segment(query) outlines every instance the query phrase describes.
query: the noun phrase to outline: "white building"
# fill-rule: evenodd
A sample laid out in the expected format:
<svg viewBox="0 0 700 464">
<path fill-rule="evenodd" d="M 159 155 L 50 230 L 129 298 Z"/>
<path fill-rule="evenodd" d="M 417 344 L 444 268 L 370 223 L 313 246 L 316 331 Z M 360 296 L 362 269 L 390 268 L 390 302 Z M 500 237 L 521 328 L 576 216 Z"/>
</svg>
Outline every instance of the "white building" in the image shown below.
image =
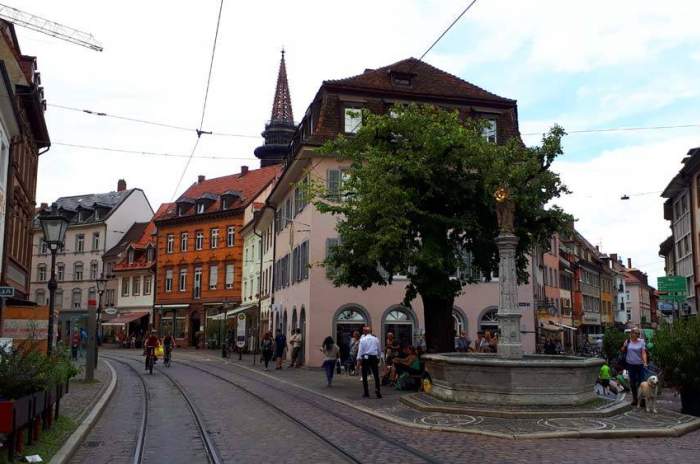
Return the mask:
<svg viewBox="0 0 700 464">
<path fill-rule="evenodd" d="M 103 273 L 102 263 L 105 252 L 115 246 L 135 222 L 147 222 L 153 217 L 153 211 L 142 189 L 127 189 L 125 180 L 119 180 L 116 191 L 97 194 L 86 194 L 59 198 L 51 205 L 52 210 L 69 218 L 70 222 L 65 238 L 64 247 L 58 254 L 56 260 L 56 275 L 58 286 L 55 296 L 55 309 L 59 314 L 59 337 L 68 335 L 71 325 L 85 325 L 88 305 L 97 303 L 96 279 Z M 32 299 L 39 304 L 48 304 L 48 292 L 47 285 L 50 275 L 50 265 L 51 257 L 44 242 L 38 220 L 34 221 L 33 236 L 32 278 L 30 288 Z"/>
</svg>

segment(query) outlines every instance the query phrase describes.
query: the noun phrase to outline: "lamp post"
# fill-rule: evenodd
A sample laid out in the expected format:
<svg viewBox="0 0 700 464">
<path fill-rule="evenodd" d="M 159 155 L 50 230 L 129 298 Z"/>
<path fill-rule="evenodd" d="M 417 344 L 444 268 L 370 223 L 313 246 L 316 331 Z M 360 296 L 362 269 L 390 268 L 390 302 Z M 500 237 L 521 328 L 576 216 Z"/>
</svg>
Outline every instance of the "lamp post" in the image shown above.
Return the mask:
<svg viewBox="0 0 700 464">
<path fill-rule="evenodd" d="M 45 242 L 51 253 L 51 258 L 50 279 L 48 283 L 49 295 L 49 313 L 47 343 L 47 355 L 52 355 L 53 345 L 55 294 L 57 286 L 55 273 L 56 255 L 57 251 L 64 246 L 65 235 L 69 222 L 67 218 L 61 215 L 50 212 L 39 216 L 40 223 L 43 233 Z"/>
<path fill-rule="evenodd" d="M 97 367 L 98 355 L 98 350 L 97 346 L 101 344 L 101 315 L 103 296 L 105 289 L 107 280 L 102 272 L 99 278 L 95 279 L 98 295 L 97 318 L 97 323 L 96 334 L 97 342 L 95 345 L 95 367 Z"/>
</svg>

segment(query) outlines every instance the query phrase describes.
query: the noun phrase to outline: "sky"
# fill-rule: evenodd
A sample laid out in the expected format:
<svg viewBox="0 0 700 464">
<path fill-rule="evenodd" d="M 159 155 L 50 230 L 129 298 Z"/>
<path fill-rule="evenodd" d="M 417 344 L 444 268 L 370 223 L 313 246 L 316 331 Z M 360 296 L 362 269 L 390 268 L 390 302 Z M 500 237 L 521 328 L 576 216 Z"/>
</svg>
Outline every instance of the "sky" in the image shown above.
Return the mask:
<svg viewBox="0 0 700 464">
<path fill-rule="evenodd" d="M 37 57 L 48 106 L 46 117 L 53 146 L 40 158 L 37 201 L 50 203 L 60 196 L 115 190 L 118 178 L 145 191 L 154 209 L 182 193 L 201 174 L 208 178 L 239 172 L 241 165 L 260 166 L 253 154 L 270 113 L 281 49 L 285 49 L 294 114 L 299 121 L 323 80 L 350 76 L 422 53 L 469 2 L 464 0 L 357 0 L 351 4 L 326 0 L 237 2 L 225 0 L 203 129 L 246 137 L 203 135 L 180 186 L 176 187 L 196 139 L 195 128 L 199 125 L 219 4 L 218 0 L 166 0 L 103 2 L 77 0 L 7 0 L 11 6 L 92 33 L 105 49 L 97 52 L 17 27 L 22 52 Z M 557 122 L 569 131 L 608 128 L 692 125 L 696 127 L 651 130 L 573 133 L 565 138 L 565 153 L 553 166 L 573 193 L 555 201 L 576 217 L 578 230 L 605 253 L 616 253 L 648 273 L 652 284 L 664 271 L 657 247 L 671 232 L 663 218 L 661 193 L 689 149 L 700 145 L 700 30 L 695 23 L 700 14 L 699 1 L 561 1 L 479 0 L 426 57 L 425 61 L 501 96 L 517 99 L 521 132 L 527 145 L 538 144 L 542 133 Z M 178 130 L 89 115 L 51 105 L 66 106 L 193 128 Z M 98 146 L 178 156 L 140 155 L 81 148 L 69 145 Z"/>
</svg>

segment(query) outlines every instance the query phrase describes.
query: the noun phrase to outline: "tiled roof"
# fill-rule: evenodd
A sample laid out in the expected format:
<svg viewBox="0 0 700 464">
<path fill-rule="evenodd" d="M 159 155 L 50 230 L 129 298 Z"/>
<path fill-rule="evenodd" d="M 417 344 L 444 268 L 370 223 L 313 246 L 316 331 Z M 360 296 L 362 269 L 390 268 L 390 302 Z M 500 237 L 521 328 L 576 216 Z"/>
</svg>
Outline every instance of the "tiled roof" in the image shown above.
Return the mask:
<svg viewBox="0 0 700 464">
<path fill-rule="evenodd" d="M 125 251 L 129 244 L 141 237 L 144 231 L 150 223 L 134 223 L 122 237 L 118 243 L 104 254 L 103 258 L 115 257 Z"/>
<path fill-rule="evenodd" d="M 106 219 L 110 212 L 135 189 L 130 189 L 119 192 L 115 191 L 104 193 L 78 195 L 58 198 L 54 203 L 56 208 L 75 213 L 81 209 L 85 210 L 94 211 L 96 207 L 103 208 L 107 211 L 96 221 L 94 212 L 87 217 L 79 221 L 80 224 L 100 222 Z M 77 214 L 71 218 L 71 224 L 79 223 Z M 39 227 L 37 220 L 35 226 Z"/>
<path fill-rule="evenodd" d="M 244 174 L 240 173 L 202 181 L 194 184 L 179 197 L 196 201 L 200 199 L 210 199 L 209 204 L 207 204 L 204 213 L 216 212 L 221 210 L 221 195 L 232 190 L 241 195 L 237 197 L 232 195 L 228 209 L 236 209 L 247 206 L 268 184 L 274 180 L 281 170 L 281 166 L 275 165 L 254 170 L 249 170 Z M 167 206 L 165 210 L 157 220 L 166 220 L 177 216 L 176 202 Z M 191 206 L 183 216 L 195 216 L 195 208 Z"/>
<path fill-rule="evenodd" d="M 359 75 L 342 79 L 324 81 L 324 85 L 333 85 L 385 91 L 400 91 L 404 93 L 462 98 L 473 98 L 491 100 L 499 100 L 505 103 L 514 103 L 514 100 L 500 97 L 458 77 L 430 65 L 415 58 L 410 58 L 373 70 L 369 69 Z M 398 86 L 392 83 L 390 72 L 403 73 L 413 75 L 410 86 Z"/>
</svg>

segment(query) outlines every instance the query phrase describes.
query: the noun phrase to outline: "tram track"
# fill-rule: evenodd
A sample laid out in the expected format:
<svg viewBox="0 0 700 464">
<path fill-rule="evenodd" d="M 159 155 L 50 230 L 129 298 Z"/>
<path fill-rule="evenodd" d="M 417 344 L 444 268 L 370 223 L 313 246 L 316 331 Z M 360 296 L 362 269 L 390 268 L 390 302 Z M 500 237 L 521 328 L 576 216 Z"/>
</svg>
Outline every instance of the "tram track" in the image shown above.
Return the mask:
<svg viewBox="0 0 700 464">
<path fill-rule="evenodd" d="M 212 464 L 220 464 L 224 461 L 220 459 L 218 451 L 215 446 L 204 425 L 203 418 L 189 397 L 188 393 L 173 377 L 166 373 L 161 369 L 157 369 L 157 372 L 165 377 L 172 384 L 182 397 L 187 405 L 192 416 L 203 445 L 208 462 Z M 133 455 L 132 464 L 143 464 L 144 460 L 144 449 L 146 445 L 146 438 L 148 426 L 148 414 L 150 393 L 143 374 L 138 369 L 133 366 L 131 361 L 139 361 L 127 356 L 128 361 L 117 357 L 107 356 L 103 357 L 112 360 L 128 367 L 139 379 L 143 387 L 144 395 L 142 418 Z"/>
<path fill-rule="evenodd" d="M 240 369 L 236 372 L 209 363 L 208 366 L 218 371 L 233 375 L 237 375 L 251 382 L 257 382 L 277 392 L 287 395 L 293 396 L 295 400 L 328 414 L 395 448 L 400 452 L 409 454 L 418 459 L 429 464 L 442 464 L 440 461 L 418 450 L 387 435 L 375 428 L 339 413 L 327 407 L 293 392 L 288 389 L 284 389 L 260 378 L 247 371 Z M 318 430 L 308 423 L 295 416 L 244 385 L 209 370 L 182 360 L 178 358 L 177 363 L 209 375 L 232 386 L 259 401 L 304 429 L 322 441 L 351 462 L 358 463 L 368 462 L 366 456 L 357 456 L 337 444 L 325 436 L 323 431 Z"/>
</svg>

